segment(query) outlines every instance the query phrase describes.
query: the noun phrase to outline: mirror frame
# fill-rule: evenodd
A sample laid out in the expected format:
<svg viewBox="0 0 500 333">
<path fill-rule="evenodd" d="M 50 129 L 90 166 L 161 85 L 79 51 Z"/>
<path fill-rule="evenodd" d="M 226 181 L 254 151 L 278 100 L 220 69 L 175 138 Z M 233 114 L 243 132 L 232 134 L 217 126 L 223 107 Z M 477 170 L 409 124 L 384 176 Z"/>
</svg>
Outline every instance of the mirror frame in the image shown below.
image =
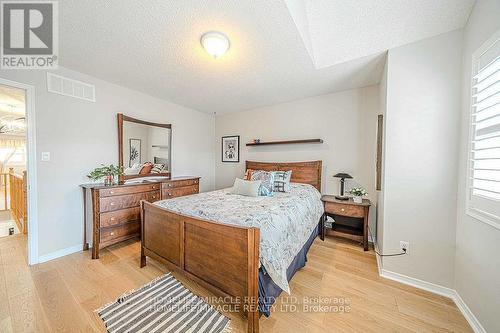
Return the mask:
<svg viewBox="0 0 500 333">
<path fill-rule="evenodd" d="M 123 152 L 124 148 L 123 137 L 123 122 L 126 121 L 132 122 L 140 124 L 170 129 L 169 144 L 170 146 L 168 160 L 169 158 L 169 169 L 171 169 L 171 153 L 172 131 L 172 124 L 163 124 L 146 121 L 130 117 L 120 113 L 117 114 L 118 134 L 118 161 L 119 167 L 124 168 L 124 159 Z M 123 183 L 125 180 L 137 178 L 149 177 L 153 176 L 158 177 L 171 177 L 171 171 L 167 172 L 143 175 L 121 175 L 119 178 L 120 183 Z"/>
</svg>

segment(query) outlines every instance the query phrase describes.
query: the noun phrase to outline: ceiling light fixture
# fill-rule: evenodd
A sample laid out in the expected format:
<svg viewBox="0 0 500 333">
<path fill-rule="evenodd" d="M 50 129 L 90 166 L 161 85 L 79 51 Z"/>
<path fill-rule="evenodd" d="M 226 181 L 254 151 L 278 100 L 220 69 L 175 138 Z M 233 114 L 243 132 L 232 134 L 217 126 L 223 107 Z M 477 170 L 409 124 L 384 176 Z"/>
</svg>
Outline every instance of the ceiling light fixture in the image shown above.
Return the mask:
<svg viewBox="0 0 500 333">
<path fill-rule="evenodd" d="M 230 42 L 227 36 L 220 32 L 212 31 L 213 32 L 208 32 L 202 35 L 200 42 L 204 49 L 211 55 L 215 58 L 218 58 L 226 53 L 230 46 Z"/>
</svg>

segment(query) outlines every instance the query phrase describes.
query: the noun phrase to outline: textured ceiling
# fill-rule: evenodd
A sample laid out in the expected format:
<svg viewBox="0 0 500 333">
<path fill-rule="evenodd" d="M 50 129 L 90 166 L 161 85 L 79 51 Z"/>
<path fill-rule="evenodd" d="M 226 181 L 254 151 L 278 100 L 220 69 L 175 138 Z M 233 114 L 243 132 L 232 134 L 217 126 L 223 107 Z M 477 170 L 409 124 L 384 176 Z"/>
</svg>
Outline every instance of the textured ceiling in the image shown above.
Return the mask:
<svg viewBox="0 0 500 333">
<path fill-rule="evenodd" d="M 79 0 L 65 0 L 59 2 L 60 40 L 60 65 L 85 73 L 202 111 L 222 113 L 243 110 L 341 90 L 370 85 L 379 82 L 385 55 L 379 54 L 322 70 L 316 70 L 284 2 L 273 0 L 196 1 L 190 0 L 177 1 L 153 0 L 144 1 L 128 0 L 87 1 Z M 231 48 L 227 54 L 216 60 L 204 52 L 199 43 L 200 36 L 208 30 L 219 30 L 228 35 L 231 41 Z"/>
<path fill-rule="evenodd" d="M 377 53 L 395 47 L 461 28 L 465 25 L 476 0 L 357 0 L 285 0 L 301 34 L 305 44 L 309 49 L 315 64 L 316 68 L 323 68 L 361 57 Z"/>
<path fill-rule="evenodd" d="M 471 0 L 419 0 L 412 1 L 390 0 L 186 0 L 179 1 L 152 0 L 65 0 L 59 2 L 60 65 L 202 111 L 222 113 L 237 111 L 378 83 L 382 73 L 386 48 L 463 26 Z M 227 54 L 216 60 L 204 52 L 199 43 L 200 35 L 209 30 L 218 30 L 225 33 L 231 40 L 231 48 Z"/>
</svg>

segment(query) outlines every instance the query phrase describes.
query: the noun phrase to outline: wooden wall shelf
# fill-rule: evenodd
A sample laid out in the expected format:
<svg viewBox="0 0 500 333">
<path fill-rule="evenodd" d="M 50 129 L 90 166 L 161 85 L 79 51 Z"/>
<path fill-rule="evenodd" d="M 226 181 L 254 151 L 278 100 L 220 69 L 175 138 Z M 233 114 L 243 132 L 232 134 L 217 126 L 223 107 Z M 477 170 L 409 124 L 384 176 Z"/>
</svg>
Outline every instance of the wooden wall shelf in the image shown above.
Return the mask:
<svg viewBox="0 0 500 333">
<path fill-rule="evenodd" d="M 253 143 L 247 143 L 246 146 L 254 146 L 269 145 L 273 145 L 292 144 L 302 144 L 319 143 L 323 143 L 323 139 L 306 139 L 304 140 L 297 140 L 279 141 L 261 142 L 257 143 L 251 142 Z"/>
</svg>

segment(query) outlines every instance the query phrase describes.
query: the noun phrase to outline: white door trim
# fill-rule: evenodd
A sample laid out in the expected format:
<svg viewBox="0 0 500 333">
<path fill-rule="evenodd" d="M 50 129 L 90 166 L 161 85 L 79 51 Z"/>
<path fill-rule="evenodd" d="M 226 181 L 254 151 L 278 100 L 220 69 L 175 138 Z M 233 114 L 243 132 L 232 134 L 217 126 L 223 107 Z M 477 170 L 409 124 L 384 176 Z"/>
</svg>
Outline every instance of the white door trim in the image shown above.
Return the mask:
<svg viewBox="0 0 500 333">
<path fill-rule="evenodd" d="M 28 195 L 27 201 L 28 227 L 28 264 L 33 265 L 38 263 L 38 232 L 37 199 L 36 149 L 36 134 L 35 111 L 35 88 L 34 86 L 5 79 L 0 77 L 0 84 L 25 90 L 26 94 L 26 113 L 28 129 L 27 132 L 27 150 L 28 154 L 27 159 Z"/>
</svg>

